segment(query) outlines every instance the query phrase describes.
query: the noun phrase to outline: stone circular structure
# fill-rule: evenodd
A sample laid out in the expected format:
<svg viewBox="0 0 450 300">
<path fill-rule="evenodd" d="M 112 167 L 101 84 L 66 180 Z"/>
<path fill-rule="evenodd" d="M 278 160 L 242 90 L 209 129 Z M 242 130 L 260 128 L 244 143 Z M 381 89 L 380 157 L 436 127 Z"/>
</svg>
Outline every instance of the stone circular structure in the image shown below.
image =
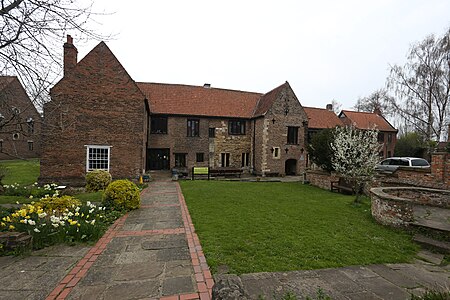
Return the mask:
<svg viewBox="0 0 450 300">
<path fill-rule="evenodd" d="M 379 187 L 370 189 L 371 199 L 371 205 L 372 215 L 376 221 L 384 225 L 399 226 L 407 226 L 414 222 L 414 206 L 420 205 L 425 206 L 438 207 L 446 209 L 450 209 L 450 190 L 442 190 L 417 187 Z"/>
</svg>

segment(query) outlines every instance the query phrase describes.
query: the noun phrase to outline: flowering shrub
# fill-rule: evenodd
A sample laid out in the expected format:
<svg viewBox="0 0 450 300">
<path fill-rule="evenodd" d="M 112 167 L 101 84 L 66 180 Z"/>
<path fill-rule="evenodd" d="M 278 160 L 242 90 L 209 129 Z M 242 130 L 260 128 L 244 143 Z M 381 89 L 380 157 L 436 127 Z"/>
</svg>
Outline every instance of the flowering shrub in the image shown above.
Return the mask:
<svg viewBox="0 0 450 300">
<path fill-rule="evenodd" d="M 44 198 L 42 203 L 38 202 L 24 205 L 19 209 L 9 215 L 3 217 L 0 222 L 0 230 L 4 231 L 8 230 L 13 231 L 25 232 L 29 234 L 33 237 L 33 249 L 39 249 L 57 243 L 66 242 L 95 241 L 100 237 L 112 221 L 113 221 L 121 215 L 116 212 L 107 211 L 105 207 L 97 206 L 89 202 L 83 205 L 75 198 L 67 196 L 63 196 L 60 200 L 58 197 L 52 197 Z M 50 199 L 53 199 L 56 204 L 51 203 Z M 69 208 L 67 203 L 73 203 Z M 50 210 L 51 206 L 56 209 Z"/>
<path fill-rule="evenodd" d="M 93 170 L 95 171 L 88 172 L 85 177 L 86 181 L 86 191 L 89 192 L 96 192 L 101 190 L 105 190 L 107 186 L 111 183 L 112 179 L 111 175 L 108 171 L 102 170 Z"/>
<path fill-rule="evenodd" d="M 77 206 L 81 206 L 81 202 L 77 199 L 71 196 L 58 196 L 57 193 L 56 194 L 52 196 L 48 196 L 48 195 L 40 200 L 36 205 L 38 205 L 46 212 L 50 212 L 55 211 L 62 212 L 73 207 Z"/>
<path fill-rule="evenodd" d="M 106 189 L 103 196 L 103 204 L 108 207 L 111 207 L 118 210 L 131 210 L 136 209 L 140 207 L 140 192 L 138 187 L 132 182 L 128 180 L 116 180 L 109 185 Z"/>
<path fill-rule="evenodd" d="M 40 198 L 46 195 L 54 195 L 56 191 L 57 184 L 52 183 L 43 185 L 45 186 L 39 187 L 37 181 L 30 186 L 20 186 L 20 184 L 16 183 L 9 185 L 3 185 L 4 191 L 4 195 L 13 196 L 21 196 L 33 199 L 34 198 Z"/>
</svg>

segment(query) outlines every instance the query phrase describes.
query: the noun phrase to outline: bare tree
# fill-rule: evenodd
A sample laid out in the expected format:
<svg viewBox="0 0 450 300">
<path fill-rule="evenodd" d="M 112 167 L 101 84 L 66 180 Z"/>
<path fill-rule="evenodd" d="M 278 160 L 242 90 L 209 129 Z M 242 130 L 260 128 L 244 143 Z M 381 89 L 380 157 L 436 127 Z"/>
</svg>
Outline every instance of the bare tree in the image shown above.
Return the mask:
<svg viewBox="0 0 450 300">
<path fill-rule="evenodd" d="M 1 0 L 0 5 L 0 75 L 17 75 L 35 104 L 39 107 L 47 100 L 49 88 L 61 72 L 61 63 L 60 44 L 65 34 L 69 33 L 78 34 L 82 37 L 98 39 L 105 39 L 106 37 L 88 29 L 92 14 L 92 3 L 82 7 L 78 6 L 77 1 L 69 0 Z"/>
<path fill-rule="evenodd" d="M 342 104 L 335 99 L 332 99 L 331 105 L 332 105 L 333 112 L 337 115 L 340 113 L 342 106 Z"/>
<path fill-rule="evenodd" d="M 392 115 L 392 111 L 390 108 L 390 104 L 393 100 L 392 98 L 385 89 L 378 89 L 372 93 L 368 96 L 359 98 L 353 108 L 354 110 L 362 112 L 373 112 L 379 110 L 382 115 L 386 117 Z"/>
<path fill-rule="evenodd" d="M 437 37 L 430 35 L 422 41 L 413 45 L 410 50 L 407 63 L 403 66 L 396 65 L 392 66 L 387 86 L 389 90 L 393 91 L 395 98 L 391 98 L 389 102 L 404 121 L 406 126 L 412 125 L 416 131 L 423 135 L 427 142 L 444 138 L 448 123 L 450 122 L 450 28 L 443 36 Z"/>
</svg>

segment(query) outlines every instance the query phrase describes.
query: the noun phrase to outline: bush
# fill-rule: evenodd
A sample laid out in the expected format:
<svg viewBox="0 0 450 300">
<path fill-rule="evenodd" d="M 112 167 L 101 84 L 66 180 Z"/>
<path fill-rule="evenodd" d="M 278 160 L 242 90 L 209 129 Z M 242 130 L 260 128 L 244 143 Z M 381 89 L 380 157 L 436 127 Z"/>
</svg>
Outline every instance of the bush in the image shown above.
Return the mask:
<svg viewBox="0 0 450 300">
<path fill-rule="evenodd" d="M 96 171 L 88 172 L 85 177 L 86 181 L 86 190 L 89 192 L 96 192 L 101 190 L 105 190 L 107 186 L 111 183 L 112 179 L 111 175 L 108 171 L 102 170 L 94 170 Z"/>
<path fill-rule="evenodd" d="M 54 211 L 63 212 L 67 209 L 71 210 L 70 209 L 81 205 L 81 202 L 77 199 L 71 196 L 63 196 L 59 197 L 58 195 L 53 195 L 55 196 L 48 196 L 43 198 L 38 202 L 35 204 L 41 207 L 45 212 L 50 213 Z"/>
<path fill-rule="evenodd" d="M 140 204 L 140 193 L 139 189 L 135 184 L 128 180 L 116 180 L 110 184 L 106 189 L 103 196 L 103 202 L 105 206 L 113 208 L 119 210 L 131 210 L 139 208 Z"/>
</svg>

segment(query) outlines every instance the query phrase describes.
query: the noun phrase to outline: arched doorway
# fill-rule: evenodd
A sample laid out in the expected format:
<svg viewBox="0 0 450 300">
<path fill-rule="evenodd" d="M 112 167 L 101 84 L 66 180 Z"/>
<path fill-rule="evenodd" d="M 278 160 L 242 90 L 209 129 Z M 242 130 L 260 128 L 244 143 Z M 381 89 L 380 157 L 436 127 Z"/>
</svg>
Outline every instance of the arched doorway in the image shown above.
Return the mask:
<svg viewBox="0 0 450 300">
<path fill-rule="evenodd" d="M 297 160 L 295 159 L 287 159 L 285 163 L 285 174 L 288 175 L 296 175 L 297 165 Z"/>
</svg>

